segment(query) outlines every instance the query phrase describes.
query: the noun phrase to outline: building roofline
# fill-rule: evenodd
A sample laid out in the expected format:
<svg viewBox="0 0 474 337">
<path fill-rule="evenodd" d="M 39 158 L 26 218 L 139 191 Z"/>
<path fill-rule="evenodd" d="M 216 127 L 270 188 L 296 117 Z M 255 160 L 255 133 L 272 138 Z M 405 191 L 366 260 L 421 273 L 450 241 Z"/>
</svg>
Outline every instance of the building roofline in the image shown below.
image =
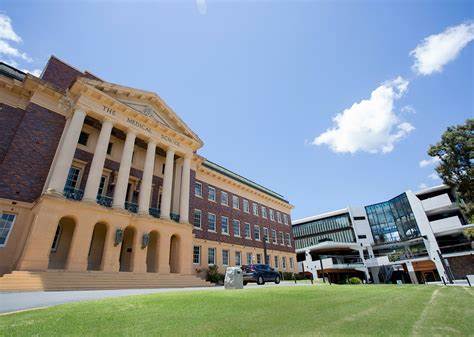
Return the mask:
<svg viewBox="0 0 474 337">
<path fill-rule="evenodd" d="M 440 191 L 452 189 L 448 185 L 442 184 L 440 185 L 435 186 L 420 190 L 414 193 L 416 196 L 430 193 Z"/>
<path fill-rule="evenodd" d="M 248 186 L 256 189 L 262 192 L 279 200 L 289 204 L 289 201 L 285 199 L 285 197 L 278 193 L 273 191 L 238 174 L 220 165 L 205 159 L 202 165 L 206 167 L 222 174 L 228 177 L 238 181 Z"/>
<path fill-rule="evenodd" d="M 308 222 L 322 219 L 327 218 L 338 215 L 343 215 L 341 214 L 349 213 L 349 207 L 345 207 L 345 208 L 337 210 L 319 214 L 316 215 L 303 218 L 292 221 L 292 226 L 299 225 Z"/>
</svg>

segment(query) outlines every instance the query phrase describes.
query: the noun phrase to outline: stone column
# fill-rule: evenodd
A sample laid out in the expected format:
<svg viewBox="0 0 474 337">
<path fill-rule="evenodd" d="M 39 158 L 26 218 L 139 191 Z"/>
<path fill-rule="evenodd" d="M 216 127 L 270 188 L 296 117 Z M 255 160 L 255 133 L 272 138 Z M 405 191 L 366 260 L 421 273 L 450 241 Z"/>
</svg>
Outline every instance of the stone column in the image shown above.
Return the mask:
<svg viewBox="0 0 474 337">
<path fill-rule="evenodd" d="M 51 247 L 60 219 L 56 213 L 46 209 L 41 209 L 36 216 L 35 216 L 31 226 L 29 235 L 18 263 L 16 269 L 21 270 L 48 270 L 49 258 Z"/>
<path fill-rule="evenodd" d="M 158 247 L 159 251 L 158 256 L 159 261 L 158 264 L 158 273 L 161 274 L 169 274 L 170 272 L 170 234 L 168 233 L 160 233 L 159 245 Z"/>
<path fill-rule="evenodd" d="M 62 194 L 65 186 L 70 167 L 72 163 L 80 134 L 86 114 L 83 110 L 75 110 L 68 127 L 67 133 L 61 146 L 49 183 L 48 191 L 54 192 Z"/>
<path fill-rule="evenodd" d="M 125 142 L 122 154 L 118 176 L 114 192 L 113 201 L 113 207 L 118 208 L 124 208 L 124 204 L 126 199 L 126 195 L 129 178 L 130 171 L 133 152 L 136 135 L 133 131 L 128 131 L 127 133 Z"/>
<path fill-rule="evenodd" d="M 92 201 L 96 201 L 98 191 L 102 174 L 107 152 L 107 150 L 113 125 L 112 121 L 106 119 L 102 124 L 102 125 L 99 137 L 95 148 L 94 155 L 89 172 L 84 194 L 84 200 Z"/>
<path fill-rule="evenodd" d="M 79 220 L 75 227 L 70 247 L 65 270 L 72 271 L 86 271 L 88 266 L 88 254 L 90 247 L 94 226 L 87 222 Z"/>
<path fill-rule="evenodd" d="M 170 219 L 170 212 L 171 200 L 172 186 L 173 174 L 174 156 L 175 152 L 173 148 L 169 148 L 166 153 L 166 157 L 164 177 L 163 184 L 161 206 L 161 213 L 160 217 L 166 219 Z"/>
<path fill-rule="evenodd" d="M 184 158 L 182 173 L 181 185 L 180 198 L 180 222 L 185 223 L 189 223 L 189 204 L 190 182 L 190 171 L 191 155 L 186 154 Z"/>
<path fill-rule="evenodd" d="M 115 245 L 115 240 L 116 230 L 120 228 L 119 226 L 111 226 L 107 228 L 106 239 L 104 245 L 104 247 L 101 264 L 101 270 L 105 272 L 118 272 L 120 267 L 119 262 L 119 258 L 121 249 L 121 245 Z"/>
<path fill-rule="evenodd" d="M 137 231 L 137 236 L 134 243 L 133 248 L 132 248 L 134 252 L 133 256 L 133 260 L 132 264 L 134 273 L 146 273 L 147 269 L 146 260 L 147 252 L 147 248 L 142 248 L 142 244 L 143 236 L 146 232 L 147 231 Z"/>
<path fill-rule="evenodd" d="M 153 176 L 155 159 L 156 143 L 157 142 L 151 141 L 148 143 L 143 175 L 140 187 L 139 202 L 139 214 L 149 214 L 150 198 L 150 192 L 151 194 Z"/>
</svg>

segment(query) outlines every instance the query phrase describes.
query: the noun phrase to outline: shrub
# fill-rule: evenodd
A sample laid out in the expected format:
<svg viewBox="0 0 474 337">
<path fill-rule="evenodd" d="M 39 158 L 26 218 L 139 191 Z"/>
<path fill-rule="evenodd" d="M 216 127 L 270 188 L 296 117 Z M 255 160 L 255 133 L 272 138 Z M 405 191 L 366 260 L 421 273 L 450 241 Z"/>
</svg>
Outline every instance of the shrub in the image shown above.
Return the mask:
<svg viewBox="0 0 474 337">
<path fill-rule="evenodd" d="M 216 283 L 216 284 L 224 281 L 225 277 L 225 275 L 218 272 L 218 267 L 215 265 L 213 265 L 208 268 L 206 276 L 206 280 L 212 283 Z"/>
<path fill-rule="evenodd" d="M 348 279 L 348 284 L 362 284 L 362 282 L 360 278 L 356 277 L 352 277 Z"/>
</svg>

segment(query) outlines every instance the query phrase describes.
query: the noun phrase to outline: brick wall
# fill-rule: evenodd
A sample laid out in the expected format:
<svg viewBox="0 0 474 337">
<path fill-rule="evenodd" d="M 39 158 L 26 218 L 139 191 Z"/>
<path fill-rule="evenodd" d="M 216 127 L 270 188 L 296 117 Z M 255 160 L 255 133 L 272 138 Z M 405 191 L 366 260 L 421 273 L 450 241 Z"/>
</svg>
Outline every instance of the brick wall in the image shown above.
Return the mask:
<svg viewBox="0 0 474 337">
<path fill-rule="evenodd" d="M 216 203 L 207 199 L 209 186 L 206 182 L 198 180 L 202 185 L 203 199 L 194 195 L 194 187 L 196 180 L 196 174 L 194 170 L 191 170 L 190 206 L 189 215 L 191 224 L 193 221 L 194 209 L 198 209 L 202 211 L 202 226 L 201 230 L 195 228 L 194 233 L 197 238 L 240 245 L 263 248 L 263 241 L 258 241 L 254 240 L 254 236 L 253 231 L 254 225 L 260 225 L 261 240 L 263 240 L 263 227 L 269 228 L 270 243 L 267 243 L 267 249 L 289 252 L 294 252 L 294 244 L 291 229 L 291 219 L 288 214 L 288 226 L 269 219 L 269 207 L 263 204 L 267 209 L 267 219 L 264 219 L 261 215 L 260 203 L 259 206 L 259 216 L 253 215 L 253 200 L 249 200 L 250 214 L 243 211 L 243 198 L 239 196 L 240 210 L 232 209 L 232 193 L 226 190 L 222 190 L 216 186 L 210 185 L 216 189 Z M 216 233 L 208 231 L 208 226 L 207 219 L 208 213 L 212 213 L 216 215 Z M 279 231 L 289 233 L 292 247 L 280 245 Z M 225 235 L 221 234 L 221 216 L 226 216 L 229 220 L 229 235 Z M 232 219 L 240 220 L 241 237 L 235 237 L 233 232 Z M 221 190 L 228 193 L 229 206 L 221 205 L 220 201 L 221 195 Z M 252 239 L 246 239 L 244 232 L 244 224 L 248 222 L 251 226 Z M 271 229 L 277 230 L 278 244 L 273 244 Z"/>
<path fill-rule="evenodd" d="M 8 142 L 8 147 L 0 164 L 0 197 L 28 202 L 32 202 L 40 196 L 65 124 L 65 117 L 34 104 L 29 104 L 24 112 L 21 119 L 17 117 L 10 120 L 8 116 L 15 115 L 14 110 L 2 108 L 0 112 L 1 118 L 9 120 L 1 126 L 8 132 L 1 131 L 0 135 L 2 150 Z M 8 128 L 16 123 L 16 129 L 12 131 Z M 17 113 L 23 113 L 19 109 L 15 109 Z"/>
<path fill-rule="evenodd" d="M 457 279 L 461 279 L 465 278 L 466 275 L 474 275 L 474 255 L 467 255 L 463 256 L 453 257 L 448 258 L 449 264 L 453 273 L 455 278 Z"/>
<path fill-rule="evenodd" d="M 2 131 L 0 139 L 0 165 L 4 159 L 17 130 L 20 123 L 25 113 L 23 109 L 16 108 L 0 103 L 0 124 L 2 127 Z"/>
</svg>

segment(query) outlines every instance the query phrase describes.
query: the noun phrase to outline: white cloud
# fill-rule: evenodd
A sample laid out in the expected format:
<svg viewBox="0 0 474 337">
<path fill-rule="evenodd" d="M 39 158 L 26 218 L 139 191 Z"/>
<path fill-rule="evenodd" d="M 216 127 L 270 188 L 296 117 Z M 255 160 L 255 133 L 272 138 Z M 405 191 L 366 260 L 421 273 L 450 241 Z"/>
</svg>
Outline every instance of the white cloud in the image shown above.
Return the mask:
<svg viewBox="0 0 474 337">
<path fill-rule="evenodd" d="M 434 172 L 432 173 L 429 175 L 428 174 L 428 178 L 432 179 L 433 180 L 441 180 L 441 179 L 437 173 Z"/>
<path fill-rule="evenodd" d="M 422 183 L 418 185 L 419 189 L 425 189 L 429 186 L 427 184 L 423 183 Z"/>
<path fill-rule="evenodd" d="M 404 106 L 399 110 L 403 113 L 408 113 L 415 114 L 416 112 L 416 110 L 410 105 L 406 105 Z"/>
<path fill-rule="evenodd" d="M 18 43 L 22 41 L 21 37 L 18 36 L 14 31 L 11 24 L 11 20 L 7 15 L 0 13 L 0 39 L 13 41 Z"/>
<path fill-rule="evenodd" d="M 415 49 L 410 52 L 410 55 L 415 58 L 415 62 L 412 68 L 416 73 L 423 75 L 429 75 L 435 72 L 441 72 L 446 64 L 455 59 L 466 45 L 474 39 L 474 23 L 464 23 L 457 26 L 447 28 L 446 30 L 439 34 L 427 36 Z"/>
<path fill-rule="evenodd" d="M 29 70 L 27 69 L 22 69 L 23 72 L 32 74 L 33 75 L 37 77 L 41 77 L 40 76 L 42 72 L 42 70 L 40 69 Z"/>
<path fill-rule="evenodd" d="M 6 15 L 0 12 L 0 60 L 12 66 L 18 68 L 20 63 L 17 63 L 25 61 L 30 62 L 34 61 L 26 53 L 20 50 L 16 47 L 12 46 L 10 42 L 18 43 L 22 42 L 22 38 L 14 31 L 12 25 L 12 20 Z M 41 74 L 41 70 L 37 69 L 32 70 L 22 69 L 22 71 L 30 73 L 35 76 L 39 76 Z"/>
<path fill-rule="evenodd" d="M 430 165 L 434 165 L 440 162 L 440 161 L 439 157 L 432 157 L 429 159 L 425 160 L 425 159 L 420 161 L 419 164 L 420 167 L 422 168 Z"/>
<path fill-rule="evenodd" d="M 0 39 L 0 54 L 7 55 L 5 56 L 16 58 L 20 58 L 26 61 L 31 62 L 32 60 L 27 54 L 20 51 L 16 48 L 12 47 L 9 43 L 5 41 Z"/>
<path fill-rule="evenodd" d="M 397 78 L 381 85 L 372 92 L 370 98 L 353 104 L 351 107 L 336 115 L 333 119 L 335 125 L 314 139 L 312 145 L 319 145 L 326 144 L 335 152 L 348 153 L 354 153 L 358 151 L 362 151 L 372 153 L 387 153 L 392 151 L 395 143 L 407 136 L 414 128 L 409 122 L 401 122 L 399 117 L 394 111 L 394 102 L 398 99 L 402 97 L 407 90 L 409 82 L 401 77 Z"/>
<path fill-rule="evenodd" d="M 196 3 L 199 13 L 203 15 L 207 14 L 207 5 L 206 0 L 196 0 Z"/>
</svg>

